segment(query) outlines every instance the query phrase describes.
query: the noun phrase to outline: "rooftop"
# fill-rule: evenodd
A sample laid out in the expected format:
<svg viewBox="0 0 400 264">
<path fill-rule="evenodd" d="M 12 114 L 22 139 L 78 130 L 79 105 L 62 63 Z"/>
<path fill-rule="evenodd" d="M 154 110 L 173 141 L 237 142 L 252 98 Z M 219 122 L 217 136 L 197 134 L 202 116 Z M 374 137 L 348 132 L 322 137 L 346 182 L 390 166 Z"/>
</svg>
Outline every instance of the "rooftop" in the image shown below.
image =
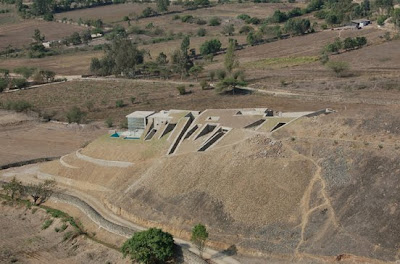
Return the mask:
<svg viewBox="0 0 400 264">
<path fill-rule="evenodd" d="M 136 111 L 126 116 L 128 118 L 145 118 L 155 113 L 154 111 Z"/>
</svg>

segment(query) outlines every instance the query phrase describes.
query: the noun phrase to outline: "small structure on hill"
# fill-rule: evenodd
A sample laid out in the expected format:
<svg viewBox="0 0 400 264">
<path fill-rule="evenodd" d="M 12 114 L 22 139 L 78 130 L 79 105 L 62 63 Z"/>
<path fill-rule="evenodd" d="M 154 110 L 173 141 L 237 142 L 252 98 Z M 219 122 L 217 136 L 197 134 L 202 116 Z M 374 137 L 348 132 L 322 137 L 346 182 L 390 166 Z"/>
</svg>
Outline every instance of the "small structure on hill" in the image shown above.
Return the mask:
<svg viewBox="0 0 400 264">
<path fill-rule="evenodd" d="M 136 138 L 140 138 L 142 135 L 146 127 L 148 121 L 147 117 L 148 117 L 156 112 L 152 111 L 136 111 L 126 116 L 128 124 L 128 127 L 129 137 Z"/>
<path fill-rule="evenodd" d="M 367 19 L 360 19 L 356 20 L 353 20 L 351 21 L 354 26 L 359 29 L 361 29 L 366 26 L 371 24 L 371 21 Z"/>
</svg>

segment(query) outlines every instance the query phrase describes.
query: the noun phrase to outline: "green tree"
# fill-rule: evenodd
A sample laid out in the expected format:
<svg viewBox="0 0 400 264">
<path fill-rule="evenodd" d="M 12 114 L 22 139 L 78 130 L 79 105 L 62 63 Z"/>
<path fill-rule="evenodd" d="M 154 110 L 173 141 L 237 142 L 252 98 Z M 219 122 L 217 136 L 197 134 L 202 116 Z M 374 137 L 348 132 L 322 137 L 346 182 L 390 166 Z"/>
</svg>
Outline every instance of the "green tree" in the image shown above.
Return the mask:
<svg viewBox="0 0 400 264">
<path fill-rule="evenodd" d="M 218 52 L 221 48 L 221 42 L 217 39 L 214 39 L 207 41 L 202 44 L 200 48 L 200 52 L 203 56 L 205 55 L 212 54 Z"/>
<path fill-rule="evenodd" d="M 205 69 L 200 65 L 194 65 L 194 66 L 190 68 L 189 73 L 194 76 L 195 76 L 197 82 L 198 78 L 198 75 Z"/>
<path fill-rule="evenodd" d="M 39 29 L 35 29 L 34 31 L 34 35 L 32 36 L 33 40 L 37 43 L 41 43 L 45 40 L 45 36 L 43 35 L 41 35 L 41 33 Z"/>
<path fill-rule="evenodd" d="M 231 73 L 233 69 L 239 66 L 239 63 L 236 57 L 235 52 L 236 44 L 237 44 L 236 40 L 230 39 L 229 42 L 227 50 L 225 55 L 224 62 L 225 69 L 226 69 L 228 73 Z"/>
<path fill-rule="evenodd" d="M 188 52 L 190 45 L 190 40 L 189 36 L 185 36 L 181 43 L 180 49 L 175 50 L 172 55 L 172 63 L 174 67 L 175 71 L 181 75 L 181 79 L 183 79 L 183 77 L 188 75 L 188 70 L 193 66 L 193 62 L 189 59 Z"/>
<path fill-rule="evenodd" d="M 400 29 L 400 8 L 395 8 L 392 13 L 392 18 L 393 22 L 397 28 L 398 29 Z"/>
<path fill-rule="evenodd" d="M 325 48 L 326 51 L 332 53 L 338 53 L 343 46 L 343 43 L 340 38 L 336 38 L 334 42 L 327 45 Z"/>
<path fill-rule="evenodd" d="M 191 241 L 195 244 L 199 251 L 201 257 L 204 250 L 206 240 L 207 240 L 209 235 L 207 231 L 205 226 L 202 224 L 198 224 L 192 228 Z"/>
<path fill-rule="evenodd" d="M 37 69 L 33 67 L 29 67 L 23 66 L 21 67 L 16 68 L 12 71 L 15 73 L 22 75 L 25 79 L 29 79 L 36 70 Z"/>
<path fill-rule="evenodd" d="M 54 10 L 54 5 L 55 7 L 54 0 L 33 0 L 32 9 L 32 13 L 37 16 L 46 15 L 44 14 L 52 13 Z"/>
<path fill-rule="evenodd" d="M 187 34 L 183 39 L 181 43 L 181 49 L 183 53 L 187 55 L 188 53 L 188 51 L 190 47 L 190 38 Z"/>
<path fill-rule="evenodd" d="M 157 10 L 160 12 L 164 12 L 168 11 L 168 6 L 170 5 L 170 1 L 168 0 L 156 0 Z"/>
<path fill-rule="evenodd" d="M 173 251 L 174 243 L 172 235 L 159 229 L 155 228 L 150 228 L 148 230 L 136 233 L 129 239 L 124 243 L 121 249 L 124 259 L 127 255 L 133 260 L 142 263 L 156 263 L 160 262 L 164 263 L 173 256 Z"/>
</svg>

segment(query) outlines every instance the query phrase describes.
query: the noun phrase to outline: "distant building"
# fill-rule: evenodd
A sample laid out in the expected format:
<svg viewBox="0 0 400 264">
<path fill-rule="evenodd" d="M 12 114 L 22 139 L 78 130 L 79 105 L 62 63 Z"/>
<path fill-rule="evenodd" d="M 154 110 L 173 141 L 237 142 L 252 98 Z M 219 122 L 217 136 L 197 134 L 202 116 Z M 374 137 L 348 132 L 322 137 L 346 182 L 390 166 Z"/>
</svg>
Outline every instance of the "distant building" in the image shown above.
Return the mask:
<svg viewBox="0 0 400 264">
<path fill-rule="evenodd" d="M 371 24 L 371 21 L 367 19 L 360 19 L 356 20 L 353 20 L 351 21 L 354 26 L 359 29 L 360 29 L 366 26 Z"/>
</svg>

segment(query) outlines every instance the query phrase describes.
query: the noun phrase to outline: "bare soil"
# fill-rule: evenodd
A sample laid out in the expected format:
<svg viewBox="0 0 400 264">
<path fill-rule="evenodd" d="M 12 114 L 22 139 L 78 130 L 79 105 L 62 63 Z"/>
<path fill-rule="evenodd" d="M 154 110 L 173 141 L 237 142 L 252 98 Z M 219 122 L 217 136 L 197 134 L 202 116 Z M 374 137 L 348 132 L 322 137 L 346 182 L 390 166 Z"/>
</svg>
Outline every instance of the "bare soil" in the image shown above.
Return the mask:
<svg viewBox="0 0 400 264">
<path fill-rule="evenodd" d="M 47 229 L 43 230 L 42 226 L 45 221 L 52 218 L 42 209 L 29 209 L 24 206 L 9 205 L 4 201 L 0 206 L 1 211 L 0 220 L 0 235 L 2 238 L 0 242 L 0 258 L 2 263 L 105 263 L 109 261 L 112 263 L 129 263 L 128 259 L 123 260 L 120 252 L 95 242 L 83 236 L 79 236 L 71 240 L 62 241 L 64 236 L 68 231 L 73 231 L 73 227 L 69 226 L 64 232 L 56 232 L 54 228 L 61 227 L 63 223 L 58 219 L 53 219 L 53 223 Z"/>
<path fill-rule="evenodd" d="M 16 114 L 11 112 L 0 110 L 0 142 L 1 146 L 0 153 L 0 165 L 39 158 L 48 157 L 55 157 L 67 154 L 76 149 L 105 132 L 105 129 L 100 126 L 94 124 L 86 126 L 70 125 L 55 123 L 51 122 L 45 123 L 39 122 L 37 118 L 28 116 L 24 114 Z"/>
</svg>

